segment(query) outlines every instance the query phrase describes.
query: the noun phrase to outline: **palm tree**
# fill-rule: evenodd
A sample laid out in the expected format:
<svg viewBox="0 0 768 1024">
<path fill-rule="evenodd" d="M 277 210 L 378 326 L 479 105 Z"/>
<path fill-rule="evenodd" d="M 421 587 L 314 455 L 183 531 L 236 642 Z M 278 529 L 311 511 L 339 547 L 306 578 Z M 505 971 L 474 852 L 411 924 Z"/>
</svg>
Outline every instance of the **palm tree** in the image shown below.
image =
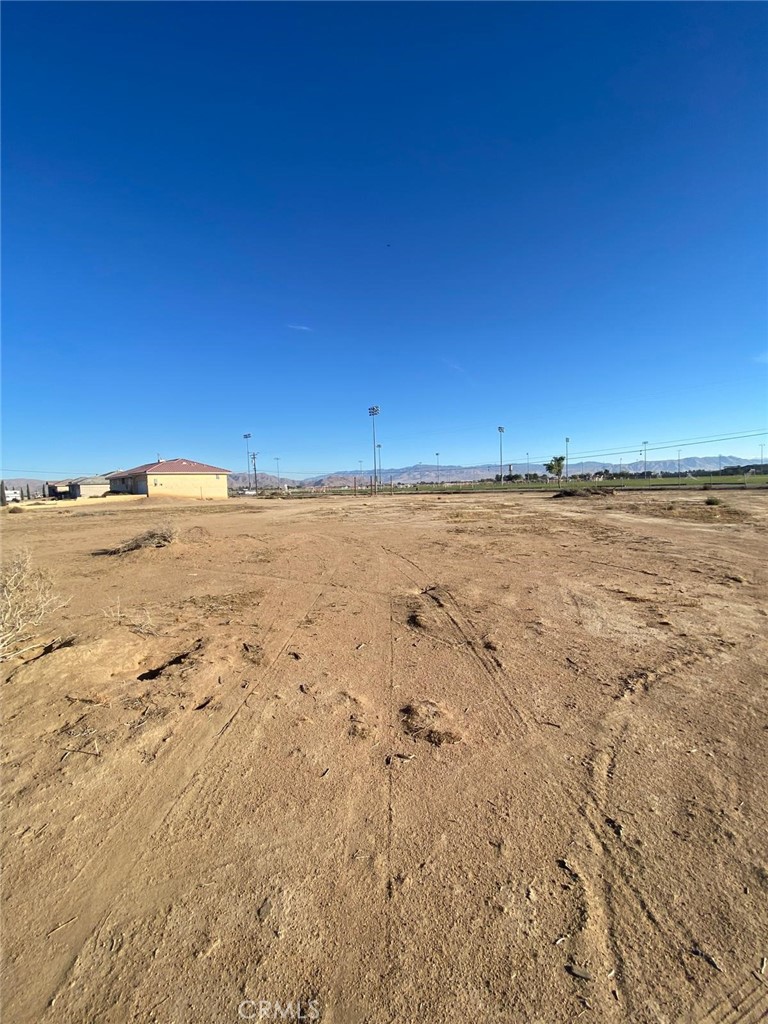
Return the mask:
<svg viewBox="0 0 768 1024">
<path fill-rule="evenodd" d="M 560 485 L 565 462 L 565 455 L 555 456 L 544 467 L 548 473 L 557 477 L 559 487 Z"/>
</svg>

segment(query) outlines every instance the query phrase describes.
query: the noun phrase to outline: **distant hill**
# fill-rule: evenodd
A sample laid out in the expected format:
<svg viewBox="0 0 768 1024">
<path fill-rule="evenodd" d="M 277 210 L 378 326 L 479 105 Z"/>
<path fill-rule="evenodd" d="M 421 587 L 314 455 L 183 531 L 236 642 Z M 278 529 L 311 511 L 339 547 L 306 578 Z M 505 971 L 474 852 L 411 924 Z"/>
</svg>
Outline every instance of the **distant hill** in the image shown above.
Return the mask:
<svg viewBox="0 0 768 1024">
<path fill-rule="evenodd" d="M 414 484 L 444 482 L 469 482 L 495 478 L 499 471 L 499 463 L 488 463 L 471 466 L 442 465 L 438 468 L 436 464 L 422 464 L 382 469 L 383 483 Z M 340 470 L 300 480 L 280 475 L 280 486 L 353 487 L 356 477 L 359 485 L 370 480 L 370 471 Z M 719 467 L 756 466 L 755 461 L 731 455 L 690 457 L 679 460 L 682 473 L 696 471 L 716 472 Z M 637 459 L 631 462 L 602 462 L 591 460 L 571 460 L 568 469 L 572 475 L 625 471 L 638 474 L 643 471 L 643 461 Z M 43 480 L 32 478 L 11 478 L 4 480 L 7 488 L 29 487 L 31 494 L 42 493 Z M 524 463 L 504 463 L 504 472 L 524 476 L 526 472 L 542 474 L 544 469 L 542 464 L 531 461 L 529 467 Z M 647 464 L 648 474 L 676 473 L 678 468 L 677 460 L 649 460 Z M 278 485 L 277 474 L 258 471 L 258 489 L 275 489 Z M 229 477 L 229 487 L 234 490 L 245 489 L 248 485 L 246 473 L 231 473 Z M 253 475 L 249 484 L 253 488 Z"/>
<path fill-rule="evenodd" d="M 411 484 L 445 482 L 468 482 L 495 477 L 499 472 L 499 463 L 469 466 L 441 465 L 438 470 L 437 464 L 419 464 L 403 467 L 381 469 L 381 475 L 384 482 Z M 642 459 L 630 462 L 610 463 L 587 460 L 574 460 L 569 463 L 569 470 L 572 475 L 625 471 L 639 474 L 644 468 Z M 750 465 L 753 461 L 734 456 L 710 456 L 706 457 L 691 457 L 680 460 L 680 469 L 684 473 L 696 470 L 717 471 L 719 467 Z M 303 486 L 351 486 L 355 477 L 367 481 L 371 472 L 361 474 L 354 471 L 339 471 L 302 480 Z M 524 476 L 526 472 L 543 474 L 544 470 L 543 464 L 531 463 L 503 463 L 504 474 L 512 473 Z M 676 473 L 678 469 L 678 460 L 649 460 L 646 467 L 649 474 L 664 472 Z"/>
<path fill-rule="evenodd" d="M 229 489 L 243 489 L 250 486 L 252 490 L 254 486 L 253 473 L 250 477 L 250 483 L 245 473 L 230 473 L 228 479 Z M 258 489 L 275 489 L 278 485 L 278 479 L 276 475 L 264 472 L 258 471 Z M 286 486 L 293 487 L 297 487 L 303 482 L 294 478 L 284 477 L 281 473 L 280 480 L 280 487 Z"/>
<path fill-rule="evenodd" d="M 9 478 L 4 481 L 6 488 L 13 489 L 17 489 L 22 488 L 26 494 L 27 484 L 29 487 L 31 495 L 41 495 L 43 487 L 44 481 L 33 478 Z"/>
</svg>

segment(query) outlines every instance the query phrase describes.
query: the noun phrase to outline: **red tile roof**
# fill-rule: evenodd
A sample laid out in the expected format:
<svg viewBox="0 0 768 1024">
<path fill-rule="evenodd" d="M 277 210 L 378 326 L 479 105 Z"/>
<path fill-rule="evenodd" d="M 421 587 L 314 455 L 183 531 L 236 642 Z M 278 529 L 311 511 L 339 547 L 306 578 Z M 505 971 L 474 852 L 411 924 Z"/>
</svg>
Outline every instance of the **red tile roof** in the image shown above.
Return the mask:
<svg viewBox="0 0 768 1024">
<path fill-rule="evenodd" d="M 143 465 L 126 470 L 119 470 L 109 474 L 108 477 L 125 477 L 142 475 L 175 474 L 229 474 L 229 470 L 185 459 L 171 459 Z"/>
</svg>

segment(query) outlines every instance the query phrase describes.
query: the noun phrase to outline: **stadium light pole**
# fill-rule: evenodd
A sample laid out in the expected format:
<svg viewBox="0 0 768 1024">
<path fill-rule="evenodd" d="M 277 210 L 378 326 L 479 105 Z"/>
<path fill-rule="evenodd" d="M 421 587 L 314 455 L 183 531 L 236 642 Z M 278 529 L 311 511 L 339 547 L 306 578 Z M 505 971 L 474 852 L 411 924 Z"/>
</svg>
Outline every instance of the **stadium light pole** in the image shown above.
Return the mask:
<svg viewBox="0 0 768 1024">
<path fill-rule="evenodd" d="M 569 478 L 569 449 L 570 437 L 566 437 L 565 440 L 566 447 L 565 460 L 565 476 L 567 482 Z"/>
<path fill-rule="evenodd" d="M 257 464 L 257 458 L 260 452 L 253 452 L 251 455 L 252 464 L 253 468 L 254 484 L 254 489 L 257 494 L 258 492 L 258 487 Z"/>
<path fill-rule="evenodd" d="M 436 454 L 437 464 L 437 481 L 438 487 L 440 484 L 440 466 L 439 459 L 440 453 L 436 451 L 435 456 Z"/>
<path fill-rule="evenodd" d="M 280 457 L 274 457 L 277 467 L 277 485 L 279 490 L 281 484 L 280 471 Z"/>
<path fill-rule="evenodd" d="M 499 450 L 500 486 L 503 487 L 503 436 L 505 432 L 504 426 L 498 426 L 499 440 Z"/>
<path fill-rule="evenodd" d="M 647 448 L 648 442 L 643 440 L 643 460 L 644 468 L 643 473 L 644 477 L 644 481 L 647 482 Z"/>
<path fill-rule="evenodd" d="M 378 454 L 378 486 L 381 487 L 382 485 L 382 475 L 381 452 L 381 443 L 377 443 L 376 447 Z"/>
<path fill-rule="evenodd" d="M 251 437 L 251 433 L 246 433 L 242 435 L 246 443 L 246 448 L 247 456 L 246 460 L 247 478 L 247 487 L 250 491 L 250 464 L 249 441 Z"/>
<path fill-rule="evenodd" d="M 371 416 L 373 439 L 373 445 L 374 467 L 373 480 L 374 494 L 377 490 L 377 478 L 376 463 L 377 453 L 376 444 L 375 417 L 379 415 L 380 411 L 380 407 L 376 405 L 369 407 L 368 412 L 370 418 Z"/>
</svg>

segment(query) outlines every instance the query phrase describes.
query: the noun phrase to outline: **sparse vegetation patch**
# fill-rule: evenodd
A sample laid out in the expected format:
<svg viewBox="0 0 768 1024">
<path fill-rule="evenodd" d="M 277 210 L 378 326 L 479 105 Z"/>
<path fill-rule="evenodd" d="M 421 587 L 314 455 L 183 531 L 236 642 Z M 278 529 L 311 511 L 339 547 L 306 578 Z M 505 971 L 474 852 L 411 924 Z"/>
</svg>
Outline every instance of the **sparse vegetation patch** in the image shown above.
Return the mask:
<svg viewBox="0 0 768 1024">
<path fill-rule="evenodd" d="M 101 550 L 100 554 L 118 555 L 145 548 L 158 548 L 167 546 L 175 542 L 178 538 L 178 528 L 172 523 L 166 522 L 126 541 L 114 548 Z"/>
<path fill-rule="evenodd" d="M 0 663 L 40 645 L 33 642 L 38 628 L 49 614 L 61 608 L 67 603 L 56 594 L 52 575 L 45 570 L 34 568 L 29 551 L 22 551 L 13 557 L 0 571 Z"/>
</svg>

